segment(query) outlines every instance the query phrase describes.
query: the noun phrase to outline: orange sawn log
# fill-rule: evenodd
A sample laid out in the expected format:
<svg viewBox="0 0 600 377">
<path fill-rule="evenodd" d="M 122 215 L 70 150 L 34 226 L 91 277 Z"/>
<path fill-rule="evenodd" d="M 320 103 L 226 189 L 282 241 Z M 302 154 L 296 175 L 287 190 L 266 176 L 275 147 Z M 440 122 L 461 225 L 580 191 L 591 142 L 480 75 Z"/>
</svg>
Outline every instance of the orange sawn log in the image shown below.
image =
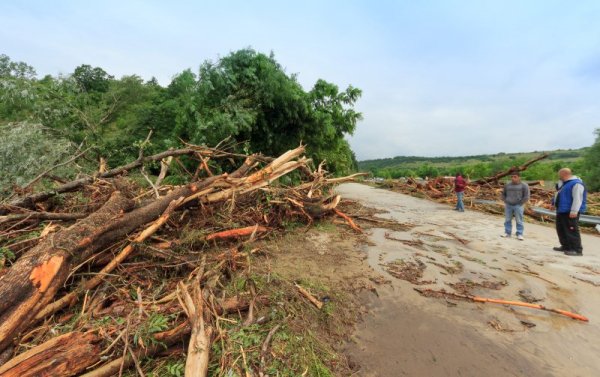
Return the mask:
<svg viewBox="0 0 600 377">
<path fill-rule="evenodd" d="M 269 228 L 257 225 L 253 226 L 250 226 L 242 228 L 232 229 L 211 234 L 206 237 L 206 241 L 215 240 L 220 240 L 224 239 L 241 237 L 251 235 L 254 233 L 263 233 L 269 230 Z"/>
</svg>

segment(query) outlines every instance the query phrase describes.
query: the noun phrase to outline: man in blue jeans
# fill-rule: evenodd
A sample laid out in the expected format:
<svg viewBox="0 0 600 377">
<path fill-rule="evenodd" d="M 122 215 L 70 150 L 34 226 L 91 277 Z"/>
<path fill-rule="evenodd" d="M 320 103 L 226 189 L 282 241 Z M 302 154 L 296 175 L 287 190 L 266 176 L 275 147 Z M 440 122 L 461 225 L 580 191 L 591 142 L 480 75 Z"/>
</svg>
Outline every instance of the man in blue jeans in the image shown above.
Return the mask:
<svg viewBox="0 0 600 377">
<path fill-rule="evenodd" d="M 530 194 L 529 186 L 525 183 L 521 182 L 519 173 L 516 172 L 511 175 L 511 181 L 506 184 L 503 189 L 502 196 L 505 206 L 505 232 L 501 237 L 509 238 L 512 234 L 512 219 L 514 215 L 516 226 L 516 235 L 518 240 L 523 240 L 523 234 L 524 228 L 523 223 L 524 207 L 525 203 L 529 200 Z"/>
</svg>

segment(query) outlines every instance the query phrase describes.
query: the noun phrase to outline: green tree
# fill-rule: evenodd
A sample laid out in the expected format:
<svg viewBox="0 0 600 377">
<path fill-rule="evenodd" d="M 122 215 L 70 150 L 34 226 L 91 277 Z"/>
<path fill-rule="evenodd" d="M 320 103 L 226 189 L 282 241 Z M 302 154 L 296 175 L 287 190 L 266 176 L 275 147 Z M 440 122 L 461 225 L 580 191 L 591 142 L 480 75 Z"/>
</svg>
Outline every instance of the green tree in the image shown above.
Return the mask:
<svg viewBox="0 0 600 377">
<path fill-rule="evenodd" d="M 1 54 L 0 57 L 0 121 L 13 121 L 25 119 L 31 114 L 32 107 L 36 100 L 35 85 L 35 77 L 36 73 L 34 68 L 23 62 L 14 62 L 6 55 Z"/>
<path fill-rule="evenodd" d="M 600 191 L 600 128 L 595 130 L 596 139 L 594 143 L 587 151 L 584 156 L 584 162 L 583 167 L 585 178 L 585 182 L 587 186 L 590 191 Z"/>
</svg>

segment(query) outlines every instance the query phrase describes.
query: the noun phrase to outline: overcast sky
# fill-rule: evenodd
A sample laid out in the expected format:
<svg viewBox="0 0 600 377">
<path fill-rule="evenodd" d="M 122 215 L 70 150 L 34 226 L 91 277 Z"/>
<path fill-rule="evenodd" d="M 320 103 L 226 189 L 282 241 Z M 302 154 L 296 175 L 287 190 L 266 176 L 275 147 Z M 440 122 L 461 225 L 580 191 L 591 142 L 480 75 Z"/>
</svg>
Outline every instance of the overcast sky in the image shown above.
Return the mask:
<svg viewBox="0 0 600 377">
<path fill-rule="evenodd" d="M 583 147 L 593 144 L 593 130 L 600 127 L 600 0 L 556 1 L 481 1 L 220 1 L 52 1 L 2 0 L 0 4 L 0 52 L 35 67 L 39 75 L 68 73 L 81 64 L 100 66 L 114 76 L 137 74 L 147 79 L 154 76 L 165 86 L 172 76 L 187 68 L 197 69 L 203 60 L 216 58 L 247 46 L 266 53 L 273 51 L 277 60 L 309 90 L 319 77 L 345 87 L 350 84 L 364 90 L 357 106 L 364 116 L 350 142 L 359 159 L 391 157 L 396 155 L 449 156 Z"/>
</svg>

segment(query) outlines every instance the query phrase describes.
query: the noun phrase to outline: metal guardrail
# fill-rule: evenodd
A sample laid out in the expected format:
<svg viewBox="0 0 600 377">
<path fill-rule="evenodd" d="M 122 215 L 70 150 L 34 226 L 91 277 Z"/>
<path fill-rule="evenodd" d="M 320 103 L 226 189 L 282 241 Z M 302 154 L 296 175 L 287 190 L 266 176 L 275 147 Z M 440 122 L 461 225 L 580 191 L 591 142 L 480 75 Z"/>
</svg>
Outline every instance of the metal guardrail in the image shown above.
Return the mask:
<svg viewBox="0 0 600 377">
<path fill-rule="evenodd" d="M 580 222 L 585 223 L 596 225 L 600 225 L 600 217 L 587 215 L 580 215 L 579 220 Z M 538 207 L 532 207 L 532 210 L 537 213 L 548 216 L 555 217 L 556 213 L 553 211 L 544 208 Z"/>
<path fill-rule="evenodd" d="M 596 216 L 586 215 L 580 215 L 579 222 L 595 225 L 600 225 L 600 217 Z M 555 211 L 553 211 L 540 207 L 532 206 L 531 209 L 536 213 L 554 218 L 556 215 Z M 474 203 L 493 205 L 497 205 L 501 206 L 503 202 L 481 199 L 476 199 L 472 201 L 476 202 Z"/>
</svg>

